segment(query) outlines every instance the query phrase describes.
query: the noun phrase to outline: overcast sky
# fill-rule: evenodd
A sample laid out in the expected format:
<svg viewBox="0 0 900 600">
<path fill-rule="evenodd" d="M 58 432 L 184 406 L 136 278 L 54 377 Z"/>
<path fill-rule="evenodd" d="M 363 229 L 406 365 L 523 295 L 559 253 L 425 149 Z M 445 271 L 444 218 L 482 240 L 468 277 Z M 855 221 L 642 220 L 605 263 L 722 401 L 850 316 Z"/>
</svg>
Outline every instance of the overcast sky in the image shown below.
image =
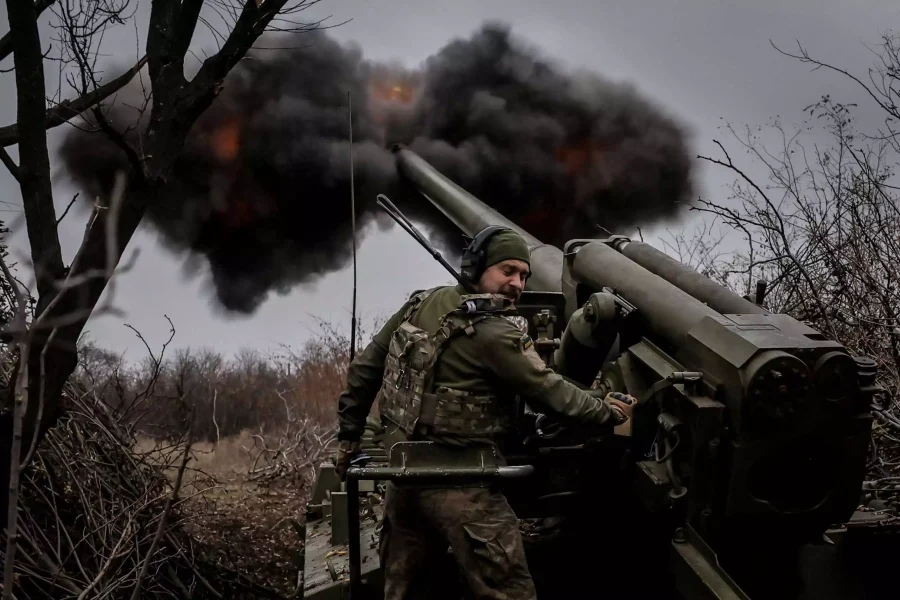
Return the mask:
<svg viewBox="0 0 900 600">
<path fill-rule="evenodd" d="M 713 137 L 727 141 L 717 129 L 723 120 L 762 125 L 778 114 L 786 123 L 801 122 L 803 107 L 829 92 L 839 101 L 860 102 L 862 111 L 870 110 L 865 98 L 840 76 L 811 69 L 776 52 L 768 41 L 793 50 L 798 39 L 816 57 L 864 73 L 875 58 L 867 47 L 876 45 L 882 32 L 900 22 L 900 5 L 891 0 L 869 0 L 857 3 L 832 0 L 718 0 L 642 0 L 638 2 L 494 0 L 458 0 L 452 3 L 423 0 L 325 0 L 303 16 L 308 19 L 331 15 L 330 23 L 350 22 L 330 31 L 333 38 L 359 43 L 367 58 L 416 66 L 454 37 L 467 37 L 486 20 L 501 20 L 549 57 L 571 68 L 589 69 L 613 80 L 630 82 L 692 128 L 694 154 L 715 154 Z M 171 317 L 177 330 L 173 346 L 209 346 L 229 354 L 244 346 L 266 351 L 283 344 L 298 347 L 316 330 L 315 318 L 348 323 L 351 298 L 351 270 L 337 272 L 285 296 L 273 295 L 252 317 L 226 318 L 215 309 L 202 277 L 184 275 L 184 259 L 159 247 L 154 232 L 142 227 L 125 254 L 141 249 L 135 268 L 117 279 L 115 304 L 126 317 L 101 316 L 88 322 L 88 335 L 99 343 L 137 360 L 145 350 L 125 322 L 142 331 L 156 351 L 169 332 L 163 315 Z M 447 273 L 403 232 L 395 230 L 367 235 L 359 250 L 359 308 L 364 321 L 393 312 L 412 289 L 448 282 Z M 21 197 L 16 183 L 3 168 L 0 174 L 0 216 L 10 225 L 21 216 Z M 703 195 L 724 201 L 731 177 L 722 170 L 702 166 L 698 177 Z M 83 234 L 85 213 L 67 215 L 60 232 L 66 262 L 70 262 Z M 133 26 L 109 36 L 103 50 L 123 62 L 137 53 Z M 14 74 L 0 74 L 0 123 L 14 122 L 16 111 Z M 141 50 L 144 45 L 150 1 L 132 2 L 138 9 Z M 23 221 L 9 240 L 14 256 L 28 248 Z M 62 183 L 54 187 L 58 212 L 64 208 L 75 191 Z M 210 35 L 198 26 L 193 49 L 212 48 Z M 9 29 L 4 3 L 0 10 L 0 35 Z M 51 162 L 63 127 L 51 134 Z M 50 29 L 42 29 L 44 47 L 50 45 Z M 0 67 L 11 68 L 11 56 Z"/>
</svg>

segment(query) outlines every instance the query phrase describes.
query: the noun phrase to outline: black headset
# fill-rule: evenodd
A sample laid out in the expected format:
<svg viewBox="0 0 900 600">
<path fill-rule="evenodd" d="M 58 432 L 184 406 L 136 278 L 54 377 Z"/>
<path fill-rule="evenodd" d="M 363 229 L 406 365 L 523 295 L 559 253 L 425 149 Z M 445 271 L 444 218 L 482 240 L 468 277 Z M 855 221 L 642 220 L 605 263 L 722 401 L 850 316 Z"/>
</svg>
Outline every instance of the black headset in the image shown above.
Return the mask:
<svg viewBox="0 0 900 600">
<path fill-rule="evenodd" d="M 491 225 L 479 231 L 466 248 L 461 261 L 461 277 L 470 284 L 477 284 L 485 269 L 486 253 L 486 248 L 491 238 L 498 233 L 505 231 L 511 231 L 510 227 Z"/>
</svg>

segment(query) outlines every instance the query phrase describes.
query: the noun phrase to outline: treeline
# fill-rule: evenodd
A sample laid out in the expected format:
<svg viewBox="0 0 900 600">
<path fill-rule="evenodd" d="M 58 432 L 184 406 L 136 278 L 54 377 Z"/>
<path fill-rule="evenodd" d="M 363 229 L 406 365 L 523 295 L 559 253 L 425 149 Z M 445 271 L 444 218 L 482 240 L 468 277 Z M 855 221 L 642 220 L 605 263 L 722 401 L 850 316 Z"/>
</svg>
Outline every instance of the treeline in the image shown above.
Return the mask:
<svg viewBox="0 0 900 600">
<path fill-rule="evenodd" d="M 269 354 L 246 348 L 230 358 L 209 348 L 169 350 L 167 346 L 135 363 L 127 363 L 118 355 L 89 342 L 81 346 L 79 365 L 74 377 L 80 389 L 101 399 L 133 432 L 159 439 L 182 437 L 192 423 L 192 436 L 197 441 L 214 441 L 246 431 L 263 434 L 281 428 L 288 422 L 299 419 L 329 428 L 336 424 L 337 400 L 344 387 L 349 358 L 349 338 L 328 324 L 320 322 L 320 331 L 297 351 L 287 346 Z M 367 341 L 360 332 L 358 347 Z"/>
</svg>

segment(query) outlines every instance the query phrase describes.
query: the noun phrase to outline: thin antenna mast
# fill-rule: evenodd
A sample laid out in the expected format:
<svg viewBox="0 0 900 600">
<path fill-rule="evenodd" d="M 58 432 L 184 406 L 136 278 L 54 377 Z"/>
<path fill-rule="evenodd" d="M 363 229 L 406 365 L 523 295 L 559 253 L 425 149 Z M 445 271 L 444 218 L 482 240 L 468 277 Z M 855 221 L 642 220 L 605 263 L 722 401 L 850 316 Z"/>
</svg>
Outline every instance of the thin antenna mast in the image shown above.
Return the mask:
<svg viewBox="0 0 900 600">
<path fill-rule="evenodd" d="M 357 280 L 356 243 L 355 210 L 355 197 L 354 174 L 353 151 L 352 118 L 352 104 L 351 93 L 348 89 L 349 134 L 350 144 L 350 164 L 351 186 L 351 220 L 352 240 L 353 274 L 352 307 L 350 348 L 350 362 L 354 361 L 356 346 L 356 330 Z"/>
<path fill-rule="evenodd" d="M 377 204 L 421 245 L 451 274 L 470 293 L 476 293 L 474 287 L 457 273 L 442 256 L 440 252 L 435 249 L 401 211 L 383 194 L 377 195 Z"/>
</svg>

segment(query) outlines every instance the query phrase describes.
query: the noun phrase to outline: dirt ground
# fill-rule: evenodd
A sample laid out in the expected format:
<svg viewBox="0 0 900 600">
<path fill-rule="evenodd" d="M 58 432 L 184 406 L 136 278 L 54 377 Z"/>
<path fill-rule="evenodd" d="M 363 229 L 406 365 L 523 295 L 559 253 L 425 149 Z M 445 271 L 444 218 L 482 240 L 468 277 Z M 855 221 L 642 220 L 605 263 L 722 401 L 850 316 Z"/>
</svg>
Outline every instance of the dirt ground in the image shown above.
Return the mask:
<svg viewBox="0 0 900 600">
<path fill-rule="evenodd" d="M 185 499 L 184 513 L 189 516 L 184 523 L 185 529 L 198 541 L 198 549 L 205 560 L 240 574 L 241 580 L 266 588 L 284 596 L 291 596 L 297 588 L 302 567 L 303 533 L 302 529 L 308 492 L 304 478 L 295 476 L 275 478 L 270 485 L 262 485 L 249 476 L 257 452 L 250 434 L 246 434 L 222 440 L 217 444 L 195 444 L 180 497 Z M 138 445 L 145 451 L 152 447 L 151 440 L 141 439 Z M 175 469 L 170 472 L 174 481 Z"/>
</svg>

